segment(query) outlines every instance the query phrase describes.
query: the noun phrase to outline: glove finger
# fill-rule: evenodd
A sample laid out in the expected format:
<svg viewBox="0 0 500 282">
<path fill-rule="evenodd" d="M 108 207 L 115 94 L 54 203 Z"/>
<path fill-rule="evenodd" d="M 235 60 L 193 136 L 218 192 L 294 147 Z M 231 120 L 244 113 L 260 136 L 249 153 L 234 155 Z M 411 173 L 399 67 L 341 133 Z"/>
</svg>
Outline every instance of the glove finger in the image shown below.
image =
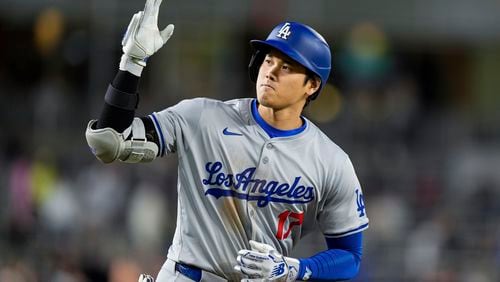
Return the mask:
<svg viewBox="0 0 500 282">
<path fill-rule="evenodd" d="M 255 261 L 247 259 L 241 256 L 238 256 L 237 259 L 238 264 L 245 267 L 258 270 L 261 269 L 261 265 L 260 263 L 256 263 Z"/>
<path fill-rule="evenodd" d="M 233 267 L 234 270 L 238 272 L 247 276 L 249 276 L 250 275 L 245 268 L 245 270 L 243 270 L 243 267 L 239 265 L 237 265 Z"/>
<path fill-rule="evenodd" d="M 249 241 L 249 242 L 252 249 L 263 253 L 269 252 L 270 251 L 275 249 L 271 246 L 267 244 L 262 243 L 252 240 Z"/>
<path fill-rule="evenodd" d="M 155 0 L 146 0 L 144 11 L 145 15 L 149 16 L 154 14 L 155 6 L 154 4 Z"/>
<path fill-rule="evenodd" d="M 174 31 L 174 25 L 172 24 L 168 24 L 167 27 L 160 32 L 161 37 L 163 41 L 163 44 L 165 44 L 169 39 L 172 35 Z"/>
<path fill-rule="evenodd" d="M 128 26 L 124 36 L 123 37 L 122 41 L 122 45 L 126 45 L 125 44 L 130 37 L 134 34 L 137 29 L 140 19 L 142 15 L 142 11 L 141 11 L 134 14 Z"/>
<path fill-rule="evenodd" d="M 238 256 L 239 255 L 246 258 L 250 260 L 261 262 L 267 260 L 269 255 L 258 252 L 249 250 L 241 250 L 238 252 Z"/>
<path fill-rule="evenodd" d="M 239 272 L 240 272 L 245 275 L 249 277 L 247 278 L 262 278 L 263 276 L 261 271 L 245 267 L 246 266 L 239 266 Z"/>
<path fill-rule="evenodd" d="M 157 8 L 159 8 L 160 4 L 161 6 L 162 0 L 155 0 L 154 2 L 154 6 Z"/>
<path fill-rule="evenodd" d="M 156 28 L 158 24 L 159 6 L 155 5 L 155 0 L 146 0 L 151 3 L 150 4 L 146 3 L 146 6 L 144 11 L 145 15 L 145 25 L 150 26 L 156 26 Z"/>
</svg>

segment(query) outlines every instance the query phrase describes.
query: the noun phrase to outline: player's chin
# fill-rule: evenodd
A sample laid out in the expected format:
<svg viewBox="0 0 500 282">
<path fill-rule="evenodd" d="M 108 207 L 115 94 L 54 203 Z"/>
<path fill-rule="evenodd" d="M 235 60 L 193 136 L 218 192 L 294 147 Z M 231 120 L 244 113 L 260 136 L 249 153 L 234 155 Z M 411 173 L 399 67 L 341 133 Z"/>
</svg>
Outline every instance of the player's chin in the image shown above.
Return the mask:
<svg viewBox="0 0 500 282">
<path fill-rule="evenodd" d="M 268 93 L 260 93 L 257 95 L 257 99 L 260 105 L 262 105 L 268 107 L 272 106 L 276 97 L 272 97 L 276 94 Z"/>
</svg>

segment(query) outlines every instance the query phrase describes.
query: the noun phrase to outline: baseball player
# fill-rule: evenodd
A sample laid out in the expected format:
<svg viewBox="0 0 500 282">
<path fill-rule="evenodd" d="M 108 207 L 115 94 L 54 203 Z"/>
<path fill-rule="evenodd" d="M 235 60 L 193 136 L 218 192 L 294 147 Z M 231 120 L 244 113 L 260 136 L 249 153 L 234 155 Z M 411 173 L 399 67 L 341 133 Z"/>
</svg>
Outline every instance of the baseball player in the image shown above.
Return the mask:
<svg viewBox="0 0 500 282">
<path fill-rule="evenodd" d="M 224 101 L 202 98 L 184 100 L 173 106 L 143 117 L 133 117 L 139 101 L 137 91 L 140 76 L 148 58 L 160 49 L 172 35 L 175 26 L 169 24 L 162 32 L 156 27 L 161 0 L 147 0 L 144 9 L 133 16 L 122 42 L 123 50 L 118 73 L 106 91 L 104 107 L 99 119 L 90 121 L 86 131 L 87 142 L 98 159 L 106 164 L 118 160 L 130 163 L 148 162 L 168 154 L 177 153 L 179 158 L 178 181 L 178 207 L 176 231 L 165 262 L 157 276 L 157 281 L 279 281 L 314 280 L 330 281 L 350 279 L 357 274 L 362 256 L 362 231 L 369 227 L 362 192 L 352 164 L 347 154 L 301 114 L 305 105 L 316 98 L 327 81 L 332 66 L 329 46 L 321 35 L 306 25 L 292 21 L 280 23 L 272 30 L 266 40 L 253 40 L 249 42 L 255 50 L 249 65 L 250 79 L 256 83 L 256 97 Z M 326 237 L 327 249 L 308 258 L 293 258 L 288 256 L 300 239 L 314 230 L 316 224 Z M 153 281 L 152 276 L 142 275 L 139 281 Z"/>
</svg>

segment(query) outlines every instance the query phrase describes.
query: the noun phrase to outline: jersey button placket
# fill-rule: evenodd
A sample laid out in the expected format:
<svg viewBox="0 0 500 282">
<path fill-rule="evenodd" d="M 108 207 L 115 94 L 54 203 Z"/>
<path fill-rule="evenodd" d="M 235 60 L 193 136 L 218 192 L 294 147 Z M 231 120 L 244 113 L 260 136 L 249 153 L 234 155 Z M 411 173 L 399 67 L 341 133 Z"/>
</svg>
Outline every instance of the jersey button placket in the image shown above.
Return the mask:
<svg viewBox="0 0 500 282">
<path fill-rule="evenodd" d="M 275 146 L 271 143 L 267 143 L 265 146 L 266 149 L 268 150 L 272 150 L 274 147 Z M 269 163 L 269 158 L 268 156 L 264 156 L 262 159 L 262 163 L 265 164 Z"/>
<path fill-rule="evenodd" d="M 269 161 L 269 159 L 266 155 L 264 158 L 263 156 L 262 162 L 263 164 L 267 164 Z"/>
</svg>

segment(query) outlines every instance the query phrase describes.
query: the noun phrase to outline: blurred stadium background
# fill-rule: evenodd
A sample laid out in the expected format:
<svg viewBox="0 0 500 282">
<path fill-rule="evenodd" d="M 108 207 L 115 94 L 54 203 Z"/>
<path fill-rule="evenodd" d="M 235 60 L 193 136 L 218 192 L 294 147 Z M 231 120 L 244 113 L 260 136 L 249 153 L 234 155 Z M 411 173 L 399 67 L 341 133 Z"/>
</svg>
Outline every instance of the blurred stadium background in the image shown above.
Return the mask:
<svg viewBox="0 0 500 282">
<path fill-rule="evenodd" d="M 357 281 L 500 281 L 500 2 L 495 0 L 377 1 L 295 1 L 289 0 L 219 1 L 170 0 L 163 3 L 160 14 L 160 28 L 169 23 L 176 23 L 176 31 L 166 46 L 150 60 L 142 78 L 139 115 L 157 111 L 186 98 L 202 96 L 224 99 L 254 96 L 253 86 L 247 78 L 246 67 L 250 54 L 248 39 L 264 38 L 273 26 L 284 19 L 303 21 L 318 29 L 332 46 L 333 70 L 329 86 L 307 111 L 307 115 L 319 124 L 330 137 L 350 154 L 363 187 L 371 228 L 366 232 L 364 261 Z M 63 282 L 104 281 L 121 282 L 136 281 L 139 272 L 158 273 L 173 234 L 176 206 L 176 156 L 169 157 L 146 165 L 102 164 L 93 158 L 85 143 L 84 132 L 88 119 L 98 117 L 106 87 L 115 74 L 121 51 L 120 40 L 133 13 L 143 7 L 144 1 L 123 1 L 1 0 L 0 7 L 0 282 L 46 281 Z M 322 236 L 318 234 L 306 237 L 294 253 L 298 256 L 308 256 L 325 247 Z"/>
</svg>

